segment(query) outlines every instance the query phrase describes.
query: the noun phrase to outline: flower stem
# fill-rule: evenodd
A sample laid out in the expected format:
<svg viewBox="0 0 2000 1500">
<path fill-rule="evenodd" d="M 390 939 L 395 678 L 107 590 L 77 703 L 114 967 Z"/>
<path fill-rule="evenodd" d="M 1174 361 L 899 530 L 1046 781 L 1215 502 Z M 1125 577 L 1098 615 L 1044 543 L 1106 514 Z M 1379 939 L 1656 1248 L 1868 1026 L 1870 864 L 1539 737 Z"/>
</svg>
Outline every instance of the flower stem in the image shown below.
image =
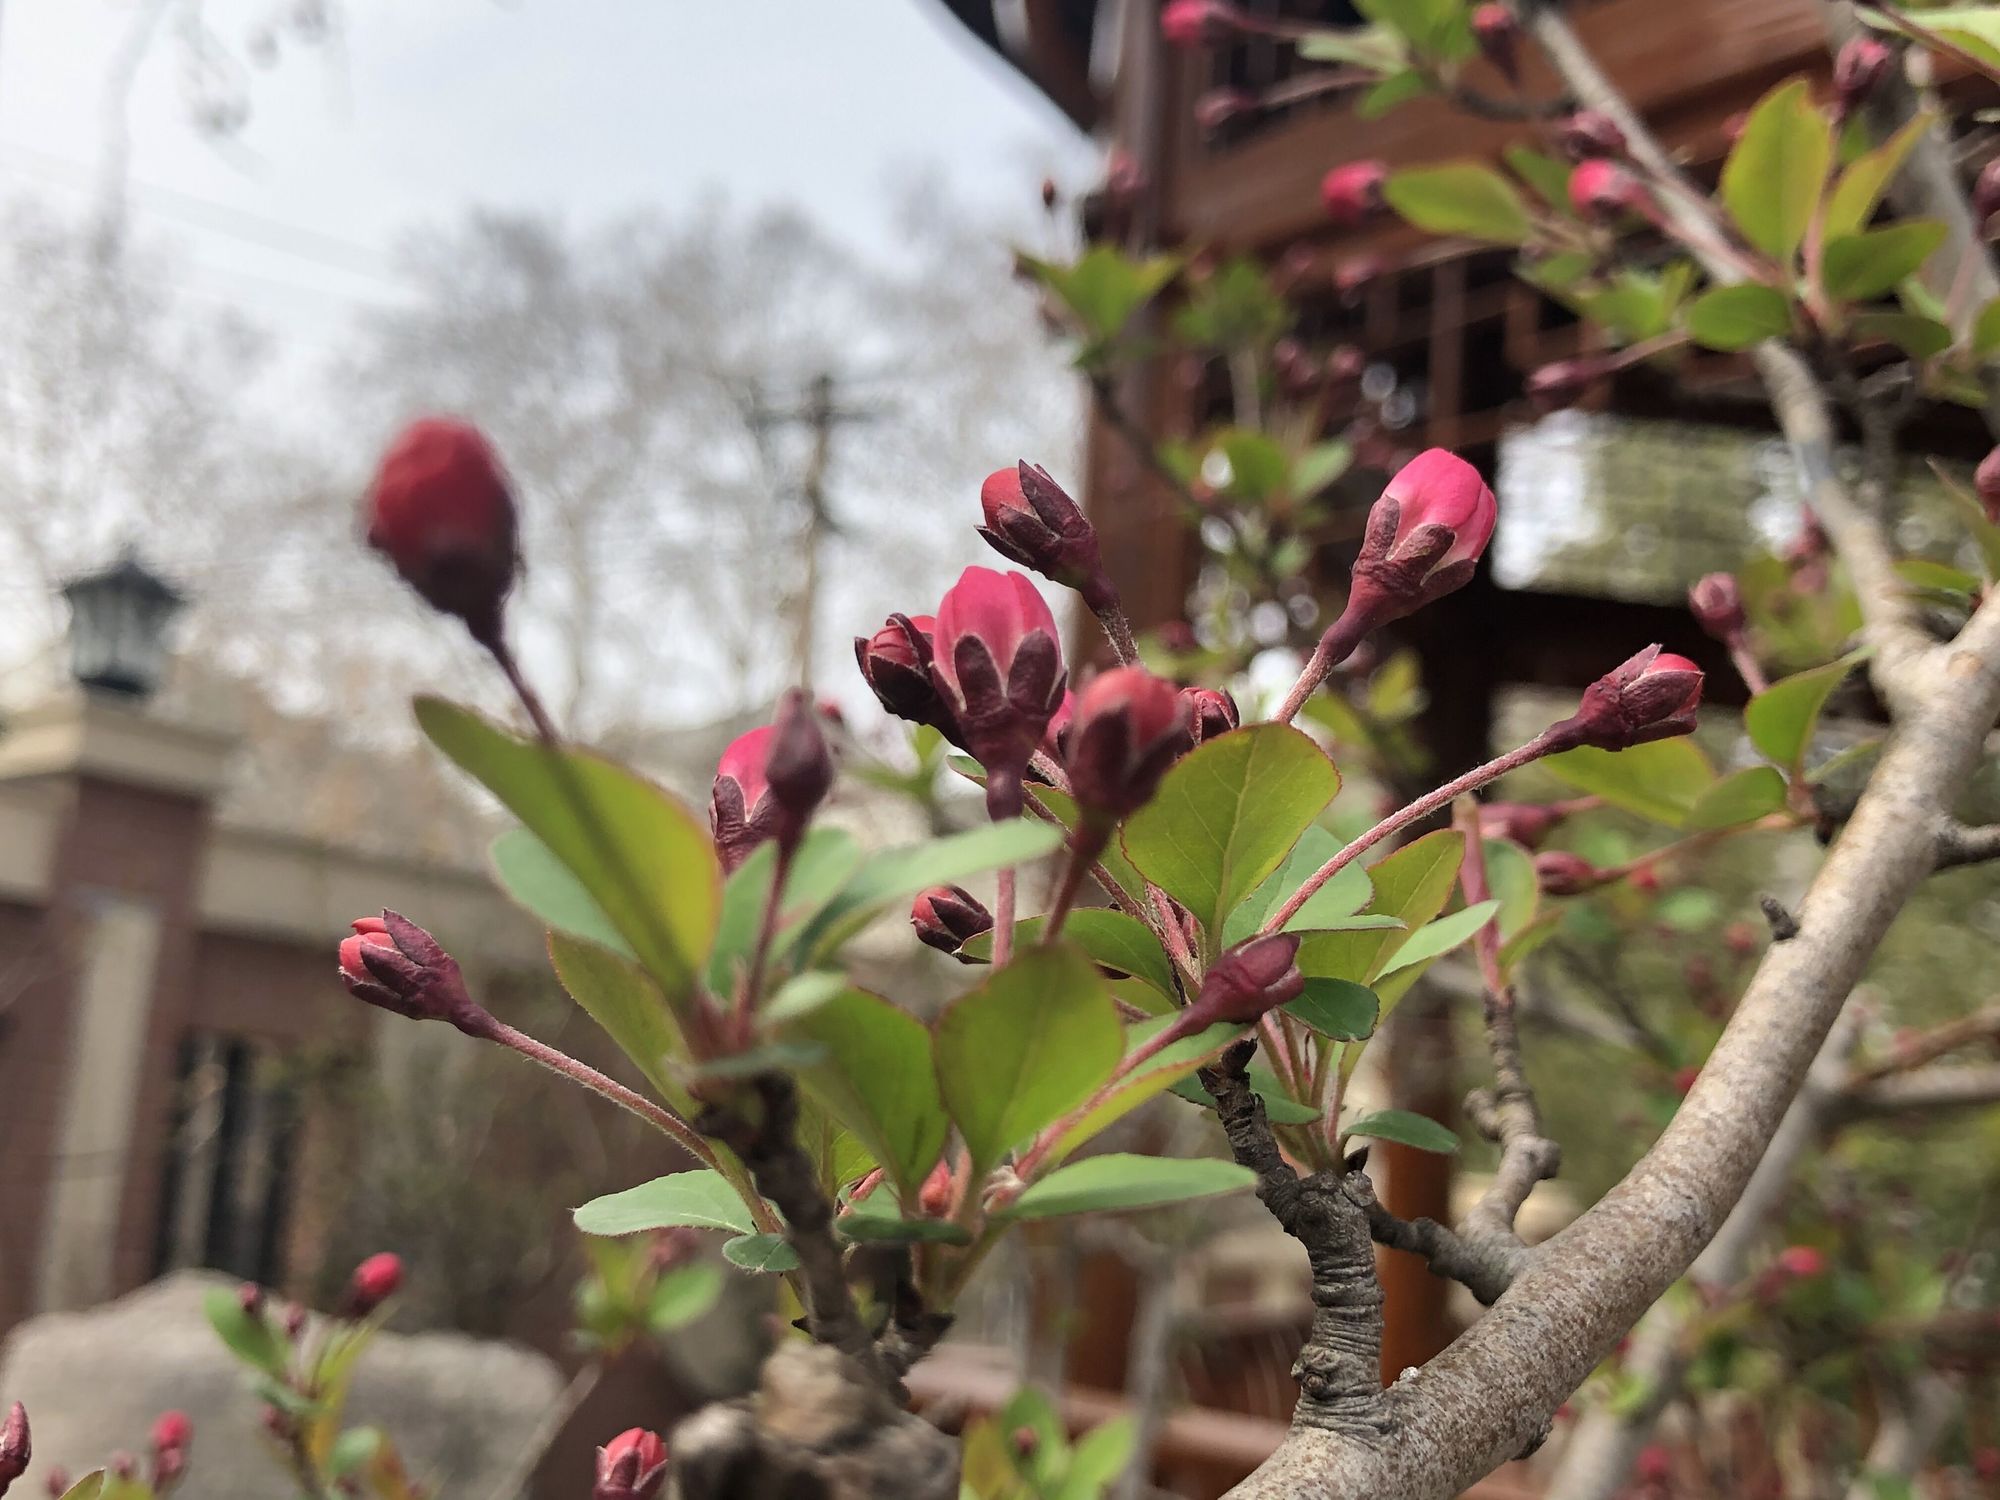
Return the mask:
<svg viewBox="0 0 2000 1500">
<path fill-rule="evenodd" d="M 1294 719 L 1314 692 L 1321 686 L 1334 667 L 1351 656 L 1373 623 L 1365 615 L 1357 617 L 1351 606 L 1326 631 L 1274 717 L 1274 722 L 1289 723 Z"/>
<path fill-rule="evenodd" d="M 763 910 L 755 946 L 736 999 L 734 1009 L 738 1030 L 747 1033 L 747 1023 L 751 1008 L 759 995 L 769 954 L 778 924 L 786 882 L 790 872 L 794 849 L 780 840 L 776 852 L 772 881 Z"/>
<path fill-rule="evenodd" d="M 997 968 L 1007 963 L 1012 954 L 1016 914 L 1017 867 L 1011 864 L 1001 868 L 996 875 L 995 924 L 991 960 L 992 965 Z"/>
</svg>

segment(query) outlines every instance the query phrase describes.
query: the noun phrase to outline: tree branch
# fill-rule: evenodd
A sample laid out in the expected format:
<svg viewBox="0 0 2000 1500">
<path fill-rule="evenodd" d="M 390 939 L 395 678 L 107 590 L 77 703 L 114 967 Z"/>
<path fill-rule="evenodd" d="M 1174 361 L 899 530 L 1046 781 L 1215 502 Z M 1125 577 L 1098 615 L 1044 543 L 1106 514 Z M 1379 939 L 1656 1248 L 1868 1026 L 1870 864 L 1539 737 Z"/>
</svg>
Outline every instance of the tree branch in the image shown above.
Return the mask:
<svg viewBox="0 0 2000 1500">
<path fill-rule="evenodd" d="M 1846 1491 L 1846 1500 L 1874 1500 L 1907 1487 L 1958 1410 L 1961 1398 L 1957 1387 L 1945 1377 L 1926 1370 L 1916 1372 L 1896 1395 L 1893 1403 L 1883 1416 L 1863 1462 L 1862 1468 Z"/>
<path fill-rule="evenodd" d="M 2000 1104 L 2000 1064 L 1985 1066 L 1931 1066 L 1848 1089 L 1840 1097 L 1837 1117 L 1844 1121 L 1914 1113 L 1932 1113 Z"/>
<path fill-rule="evenodd" d="M 1939 868 L 1951 868 L 2000 858 L 2000 825 L 1969 826 L 1948 819 L 1942 820 L 1937 831 L 1937 864 Z"/>
</svg>

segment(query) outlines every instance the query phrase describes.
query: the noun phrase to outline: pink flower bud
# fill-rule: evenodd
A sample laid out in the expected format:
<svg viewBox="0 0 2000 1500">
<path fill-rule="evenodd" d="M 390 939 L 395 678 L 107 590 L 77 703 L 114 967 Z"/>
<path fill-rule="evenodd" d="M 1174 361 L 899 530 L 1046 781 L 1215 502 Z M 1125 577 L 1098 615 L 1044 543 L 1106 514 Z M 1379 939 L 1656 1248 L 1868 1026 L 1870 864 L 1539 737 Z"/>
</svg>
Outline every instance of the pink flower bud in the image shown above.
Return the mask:
<svg viewBox="0 0 2000 1500">
<path fill-rule="evenodd" d="M 1834 106 L 1836 118 L 1845 118 L 1864 103 L 1880 84 L 1895 60 L 1895 53 L 1883 41 L 1871 36 L 1856 36 L 1843 44 L 1836 56 L 1833 72 Z"/>
<path fill-rule="evenodd" d="M 1096 676 L 1078 697 L 1068 739 L 1065 762 L 1073 795 L 1084 816 L 1104 826 L 1137 810 L 1151 798 L 1167 768 L 1188 746 L 1189 708 L 1174 685 L 1138 667 L 1119 667 Z"/>
<path fill-rule="evenodd" d="M 1568 117 L 1559 129 L 1559 144 L 1562 151 L 1571 161 L 1579 163 L 1595 159 L 1621 159 L 1628 153 L 1628 142 L 1622 130 L 1609 116 L 1595 110 L 1580 110 Z"/>
<path fill-rule="evenodd" d="M 1995 157 L 1981 169 L 1975 180 L 1971 198 L 1974 217 L 1980 233 L 1991 238 L 1992 220 L 1996 213 L 2000 213 L 2000 157 Z"/>
<path fill-rule="evenodd" d="M 1240 119 L 1253 117 L 1262 112 L 1263 106 L 1260 96 L 1246 89 L 1218 88 L 1204 92 L 1196 101 L 1193 114 L 1198 125 L 1205 133 L 1213 133 Z"/>
<path fill-rule="evenodd" d="M 363 917 L 351 923 L 355 934 L 339 944 L 339 972 L 351 995 L 414 1020 L 444 1020 L 469 1035 L 480 1036 L 491 1017 L 469 997 L 460 967 L 428 932 L 394 911 L 385 909 L 379 917 Z"/>
<path fill-rule="evenodd" d="M 32 1456 L 32 1441 L 27 1412 L 23 1403 L 16 1401 L 11 1405 L 4 1423 L 0 1425 L 0 1494 L 25 1473 Z"/>
<path fill-rule="evenodd" d="M 1550 736 L 1570 745 L 1590 745 L 1616 751 L 1649 741 L 1690 733 L 1694 728 L 1704 680 L 1701 670 L 1692 662 L 1653 644 L 1639 652 L 1585 690 L 1576 714 L 1549 730 Z"/>
<path fill-rule="evenodd" d="M 1648 212 L 1652 205 L 1650 195 L 1630 171 L 1609 160 L 1594 158 L 1579 163 L 1571 173 L 1568 189 L 1571 206 L 1578 216 L 1591 223 L 1609 225 L 1632 214 Z"/>
<path fill-rule="evenodd" d="M 1704 631 L 1718 641 L 1729 643 L 1738 640 L 1748 625 L 1740 588 L 1734 576 L 1723 572 L 1714 572 L 1703 576 L 1689 590 L 1690 610 Z"/>
<path fill-rule="evenodd" d="M 1058 583 L 1078 590 L 1094 612 L 1114 606 L 1118 597 L 1102 567 L 1095 530 L 1071 497 L 1042 469 L 1022 461 L 1016 468 L 996 471 L 982 483 L 981 504 L 986 524 L 979 533 L 1001 555 Z"/>
<path fill-rule="evenodd" d="M 434 608 L 462 619 L 478 641 L 491 644 L 500 640 L 503 605 L 518 569 L 516 513 L 507 481 L 492 447 L 476 428 L 457 419 L 428 418 L 413 423 L 393 440 L 379 466 L 365 505 L 368 544 L 388 557 L 402 577 Z"/>
<path fill-rule="evenodd" d="M 1504 3 L 1484 3 L 1475 7 L 1470 18 L 1471 29 L 1482 53 L 1506 78 L 1517 81 L 1519 76 L 1517 49 L 1520 35 L 1519 25 L 1513 13 Z"/>
<path fill-rule="evenodd" d="M 1332 279 L 1335 291 L 1342 303 L 1351 306 L 1356 302 L 1364 289 L 1383 274 L 1384 265 L 1378 256 L 1356 256 L 1342 260 L 1335 266 Z"/>
<path fill-rule="evenodd" d="M 397 1292 L 402 1282 L 403 1268 L 400 1257 L 391 1252 L 380 1252 L 363 1260 L 352 1273 L 346 1295 L 346 1307 L 351 1317 L 366 1318 Z"/>
<path fill-rule="evenodd" d="M 1641 1449 L 1634 1462 L 1634 1475 L 1639 1483 L 1654 1486 L 1665 1484 L 1671 1477 L 1673 1469 L 1672 1459 L 1666 1448 L 1658 1444 L 1651 1444 Z"/>
<path fill-rule="evenodd" d="M 170 1410 L 159 1415 L 153 1424 L 150 1436 L 155 1453 L 188 1447 L 192 1440 L 194 1430 L 192 1421 L 183 1411 Z"/>
<path fill-rule="evenodd" d="M 1985 1446 L 1976 1450 L 1972 1455 L 1972 1468 L 1978 1478 L 1989 1483 L 2000 1478 L 2000 1446 Z"/>
<path fill-rule="evenodd" d="M 1535 856 L 1533 866 L 1538 885 L 1545 894 L 1558 897 L 1579 895 L 1605 884 L 1609 877 L 1581 856 L 1565 851 L 1545 851 Z"/>
<path fill-rule="evenodd" d="M 1354 566 L 1347 610 L 1331 629 L 1356 634 L 1402 617 L 1464 585 L 1472 576 L 1494 530 L 1498 509 L 1492 492 L 1472 466 L 1446 450 L 1433 447 L 1409 462 L 1393 477 L 1369 513 L 1361 549 Z"/>
<path fill-rule="evenodd" d="M 1189 50 L 1209 47 L 1229 41 L 1240 28 L 1241 18 L 1235 7 L 1220 0 L 1170 0 L 1159 15 L 1162 38 L 1171 46 Z"/>
<path fill-rule="evenodd" d="M 645 1429 L 634 1428 L 621 1433 L 598 1450 L 595 1480 L 590 1500 L 651 1500 L 660 1493 L 667 1469 L 668 1455 L 666 1444 L 657 1434 Z"/>
<path fill-rule="evenodd" d="M 45 1473 L 44 1488 L 51 1500 L 62 1500 L 71 1487 L 70 1475 L 66 1469 L 59 1466 L 50 1469 Z M 5 1485 L 0 1483 L 0 1493 L 4 1493 Z"/>
<path fill-rule="evenodd" d="M 1976 494 L 1989 520 L 2000 525 L 2000 447 L 1994 447 L 1981 461 L 1975 470 L 1974 483 Z"/>
<path fill-rule="evenodd" d="M 1570 406 L 1582 397 L 1591 385 L 1612 372 L 1611 361 L 1600 357 L 1584 356 L 1551 362 L 1532 371 L 1524 383 L 1525 392 L 1537 413 L 1547 415 Z"/>
<path fill-rule="evenodd" d="M 1335 225 L 1343 228 L 1359 226 L 1386 208 L 1383 189 L 1388 173 L 1387 163 L 1373 158 L 1346 163 L 1329 171 L 1322 179 L 1320 193 L 1323 206 Z"/>
<path fill-rule="evenodd" d="M 1296 964 L 1298 934 L 1274 933 L 1255 936 L 1224 952 L 1207 971 L 1195 1002 L 1182 1013 L 1183 1035 L 1220 1023 L 1251 1025 L 1265 1014 L 1301 995 L 1305 981 Z"/>
<path fill-rule="evenodd" d="M 1732 147 L 1739 142 L 1747 126 L 1749 117 L 1748 111 L 1737 111 L 1724 118 L 1721 127 L 1721 134 L 1726 145 Z"/>
<path fill-rule="evenodd" d="M 256 1317 L 261 1315 L 264 1298 L 264 1289 L 256 1283 L 246 1282 L 237 1287 L 237 1298 L 240 1309 L 248 1316 Z M 348 941 L 358 943 L 359 939 L 349 939 L 342 942 L 342 973 L 347 971 L 346 953 Z M 380 929 L 379 919 L 360 919 L 370 924 L 368 931 L 373 932 Z M 359 963 L 357 954 L 356 965 L 358 971 Z"/>
<path fill-rule="evenodd" d="M 1783 1249 L 1775 1258 L 1774 1265 L 1786 1277 L 1794 1279 L 1805 1279 L 1819 1276 L 1826 1271 L 1828 1264 L 1825 1254 L 1814 1246 L 1794 1245 Z"/>
<path fill-rule="evenodd" d="M 931 675 L 932 643 L 935 621 L 932 616 L 896 614 L 870 638 L 855 638 L 856 657 L 864 678 L 883 707 L 896 717 L 937 728 L 956 744 L 958 728 L 937 692 Z"/>
<path fill-rule="evenodd" d="M 910 920 L 920 941 L 931 947 L 960 958 L 962 962 L 973 962 L 962 954 L 963 944 L 994 927 L 994 919 L 986 907 L 962 887 L 951 885 L 937 885 L 924 890 L 913 901 Z"/>
<path fill-rule="evenodd" d="M 283 1329 L 288 1340 L 295 1342 L 302 1336 L 306 1328 L 308 1319 L 307 1311 L 301 1304 L 291 1303 L 285 1310 L 282 1322 Z"/>
<path fill-rule="evenodd" d="M 1510 840 L 1530 849 L 1534 849 L 1565 816 L 1563 809 L 1554 806 L 1513 802 L 1497 802 L 1483 805 L 1480 809 L 1481 830 L 1486 836 Z"/>
<path fill-rule="evenodd" d="M 1232 695 L 1225 690 L 1196 687 L 1181 690 L 1180 696 L 1187 709 L 1189 729 L 1193 744 L 1198 745 L 1240 726 L 1240 710 Z"/>
<path fill-rule="evenodd" d="M 931 672 L 938 692 L 959 728 L 961 743 L 986 769 L 988 810 L 998 819 L 1018 813 L 1022 775 L 1062 698 L 1065 679 L 1057 629 L 1048 605 L 1026 576 L 971 566 L 945 596 L 938 609 Z"/>
<path fill-rule="evenodd" d="M 1365 352 L 1354 344 L 1342 344 L 1333 349 L 1327 359 L 1326 372 L 1330 381 L 1339 386 L 1346 386 L 1358 381 L 1366 368 L 1367 360 Z"/>
<path fill-rule="evenodd" d="M 935 1219 L 944 1218 L 950 1213 L 955 1189 L 954 1177 L 950 1161 L 946 1158 L 939 1161 L 927 1176 L 920 1188 L 918 1196 L 919 1211 L 926 1217 Z"/>
<path fill-rule="evenodd" d="M 106 1468 L 110 1474 L 123 1483 L 130 1484 L 136 1479 L 138 1471 L 138 1461 L 130 1452 L 119 1450 L 113 1452 L 107 1462 Z"/>
</svg>

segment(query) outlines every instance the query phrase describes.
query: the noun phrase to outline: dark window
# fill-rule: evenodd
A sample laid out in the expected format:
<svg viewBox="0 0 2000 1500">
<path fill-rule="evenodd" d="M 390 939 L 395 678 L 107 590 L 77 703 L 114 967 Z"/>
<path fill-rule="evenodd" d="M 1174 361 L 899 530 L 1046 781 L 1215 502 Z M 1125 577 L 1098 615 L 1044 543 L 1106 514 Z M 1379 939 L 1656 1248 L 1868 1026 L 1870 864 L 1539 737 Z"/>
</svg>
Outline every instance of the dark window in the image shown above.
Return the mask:
<svg viewBox="0 0 2000 1500">
<path fill-rule="evenodd" d="M 293 1091 L 284 1079 L 280 1055 L 268 1045 L 215 1033 L 192 1033 L 183 1038 L 177 1059 L 173 1115 L 162 1167 L 162 1190 L 155 1242 L 155 1273 L 192 1266 L 216 1269 L 241 1278 L 269 1284 L 281 1278 L 283 1232 L 289 1210 L 297 1109 Z"/>
</svg>

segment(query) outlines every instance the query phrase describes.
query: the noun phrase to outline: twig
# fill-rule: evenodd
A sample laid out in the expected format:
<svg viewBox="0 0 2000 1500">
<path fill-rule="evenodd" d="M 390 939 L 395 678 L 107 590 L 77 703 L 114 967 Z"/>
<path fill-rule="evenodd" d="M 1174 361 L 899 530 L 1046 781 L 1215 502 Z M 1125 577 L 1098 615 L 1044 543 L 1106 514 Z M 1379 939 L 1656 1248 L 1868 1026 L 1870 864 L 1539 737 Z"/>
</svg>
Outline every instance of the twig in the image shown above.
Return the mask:
<svg viewBox="0 0 2000 1500">
<path fill-rule="evenodd" d="M 1847 1080 L 1850 1088 L 1916 1069 L 1976 1041 L 2000 1038 L 2000 1005 L 1990 1005 L 1968 1015 L 1960 1017 L 1904 1040 L 1898 1040 L 1888 1056 L 1874 1063 L 1856 1068 Z"/>
<path fill-rule="evenodd" d="M 1937 833 L 1937 867 L 1943 869 L 1984 862 L 2000 857 L 2000 825 L 1970 826 L 1951 820 L 1942 820 Z"/>
</svg>

